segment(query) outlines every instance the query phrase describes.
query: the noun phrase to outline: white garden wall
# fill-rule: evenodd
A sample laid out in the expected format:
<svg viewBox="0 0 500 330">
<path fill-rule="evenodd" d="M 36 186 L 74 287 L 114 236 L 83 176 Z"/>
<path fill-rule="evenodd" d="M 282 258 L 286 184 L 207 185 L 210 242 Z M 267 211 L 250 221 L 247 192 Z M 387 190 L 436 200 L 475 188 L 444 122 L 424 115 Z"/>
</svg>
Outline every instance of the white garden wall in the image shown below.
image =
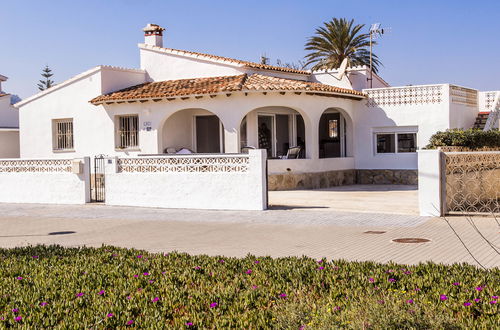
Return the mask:
<svg viewBox="0 0 500 330">
<path fill-rule="evenodd" d="M 267 208 L 267 193 L 265 167 L 266 158 L 264 150 L 251 150 L 249 154 L 217 155 L 182 155 L 155 157 L 110 158 L 106 168 L 106 205 L 113 205 L 150 207 L 173 208 L 200 209 L 253 210 L 263 210 Z"/>
<path fill-rule="evenodd" d="M 89 201 L 89 189 L 88 182 L 89 158 L 75 160 L 71 159 L 4 159 L 0 160 L 0 203 L 36 203 L 59 204 L 83 204 Z"/>
</svg>

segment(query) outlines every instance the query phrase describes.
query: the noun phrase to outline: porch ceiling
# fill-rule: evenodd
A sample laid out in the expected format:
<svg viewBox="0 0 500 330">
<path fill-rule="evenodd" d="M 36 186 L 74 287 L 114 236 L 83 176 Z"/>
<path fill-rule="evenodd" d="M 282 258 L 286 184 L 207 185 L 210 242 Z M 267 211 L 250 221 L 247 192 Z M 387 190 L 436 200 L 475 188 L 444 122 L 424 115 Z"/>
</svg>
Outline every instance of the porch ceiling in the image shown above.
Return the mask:
<svg viewBox="0 0 500 330">
<path fill-rule="evenodd" d="M 130 87 L 114 92 L 99 96 L 91 100 L 90 103 L 97 105 L 105 103 L 114 103 L 127 101 L 148 100 L 159 101 L 166 98 L 186 97 L 193 96 L 214 95 L 222 93 L 241 92 L 264 92 L 268 91 L 279 92 L 294 91 L 292 92 L 327 96 L 346 97 L 356 99 L 361 99 L 365 97 L 364 93 L 358 91 L 336 87 L 324 84 L 299 80 L 281 78 L 258 74 L 247 75 L 246 73 L 241 75 L 216 77 L 185 79 L 146 83 Z"/>
</svg>

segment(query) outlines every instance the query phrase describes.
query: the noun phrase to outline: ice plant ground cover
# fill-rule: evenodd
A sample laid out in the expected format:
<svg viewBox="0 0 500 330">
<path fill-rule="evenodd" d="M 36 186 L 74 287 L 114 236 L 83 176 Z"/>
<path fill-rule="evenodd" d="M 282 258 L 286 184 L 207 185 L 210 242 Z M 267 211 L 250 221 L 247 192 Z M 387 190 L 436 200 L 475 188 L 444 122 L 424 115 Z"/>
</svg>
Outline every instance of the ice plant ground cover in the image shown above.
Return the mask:
<svg viewBox="0 0 500 330">
<path fill-rule="evenodd" d="M 142 251 L 104 246 L 100 248 L 70 248 L 38 246 L 12 249 L 0 249 L 0 327 L 83 328 L 147 327 L 152 328 L 288 328 L 292 329 L 343 328 L 496 328 L 500 322 L 498 297 L 500 289 L 500 272 L 498 268 L 485 271 L 469 265 L 451 265 L 423 264 L 412 266 L 358 262 L 316 260 L 305 257 L 273 258 L 248 256 L 244 258 L 193 256 L 178 253 L 154 254 Z"/>
</svg>

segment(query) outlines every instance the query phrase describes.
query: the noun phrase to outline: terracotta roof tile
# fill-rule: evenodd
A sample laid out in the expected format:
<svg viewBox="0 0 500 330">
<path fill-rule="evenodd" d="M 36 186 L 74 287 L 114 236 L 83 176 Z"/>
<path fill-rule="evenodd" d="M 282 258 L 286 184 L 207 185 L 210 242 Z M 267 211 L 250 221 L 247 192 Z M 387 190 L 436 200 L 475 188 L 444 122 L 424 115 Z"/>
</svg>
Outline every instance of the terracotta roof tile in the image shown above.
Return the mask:
<svg viewBox="0 0 500 330">
<path fill-rule="evenodd" d="M 242 74 L 243 75 L 202 78 L 185 79 L 146 83 L 134 86 L 114 92 L 99 96 L 89 101 L 95 105 L 107 102 L 114 101 L 137 100 L 174 97 L 195 95 L 214 94 L 227 92 L 262 91 L 300 91 L 333 94 L 344 94 L 350 96 L 364 97 L 363 93 L 358 91 L 336 87 L 319 83 L 273 77 L 257 74 L 250 75 Z"/>
<path fill-rule="evenodd" d="M 254 62 L 241 60 L 232 58 L 215 55 L 184 50 L 181 50 L 172 48 L 168 48 L 153 46 L 149 46 L 147 47 L 158 48 L 164 51 L 174 54 L 185 55 L 189 55 L 197 57 L 201 57 L 219 61 L 230 62 L 230 63 L 239 64 L 245 67 L 252 68 L 267 70 L 277 71 L 301 74 L 308 75 L 312 73 L 306 70 L 302 70 L 285 67 L 275 66 L 266 64 L 262 64 Z"/>
</svg>

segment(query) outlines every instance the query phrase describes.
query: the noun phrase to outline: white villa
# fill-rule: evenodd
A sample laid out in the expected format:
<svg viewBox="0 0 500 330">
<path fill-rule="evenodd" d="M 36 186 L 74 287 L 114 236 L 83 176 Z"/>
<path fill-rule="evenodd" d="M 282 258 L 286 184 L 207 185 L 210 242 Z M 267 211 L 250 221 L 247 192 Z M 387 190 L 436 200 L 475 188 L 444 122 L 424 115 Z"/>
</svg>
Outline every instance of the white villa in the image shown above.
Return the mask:
<svg viewBox="0 0 500 330">
<path fill-rule="evenodd" d="M 2 91 L 2 83 L 6 81 L 8 78 L 0 74 L 0 158 L 16 158 L 20 156 L 19 145 L 19 129 L 18 110 L 11 104 L 12 96 L 9 94 Z"/>
<path fill-rule="evenodd" d="M 315 188 L 357 183 L 388 183 L 415 184 L 417 179 L 417 150 L 425 146 L 433 133 L 450 128 L 471 128 L 481 112 L 490 112 L 496 92 L 480 92 L 474 89 L 447 84 L 392 87 L 375 73 L 370 88 L 369 71 L 366 67 L 345 68 L 326 72 L 314 72 L 261 64 L 213 55 L 164 47 L 163 28 L 150 23 L 144 29 L 145 41 L 139 45 L 140 69 L 130 69 L 107 66 L 98 66 L 17 103 L 20 122 L 20 149 L 22 158 L 78 158 L 103 154 L 110 156 L 133 156 L 184 153 L 240 153 L 252 148 L 268 150 L 269 189 Z"/>
</svg>

